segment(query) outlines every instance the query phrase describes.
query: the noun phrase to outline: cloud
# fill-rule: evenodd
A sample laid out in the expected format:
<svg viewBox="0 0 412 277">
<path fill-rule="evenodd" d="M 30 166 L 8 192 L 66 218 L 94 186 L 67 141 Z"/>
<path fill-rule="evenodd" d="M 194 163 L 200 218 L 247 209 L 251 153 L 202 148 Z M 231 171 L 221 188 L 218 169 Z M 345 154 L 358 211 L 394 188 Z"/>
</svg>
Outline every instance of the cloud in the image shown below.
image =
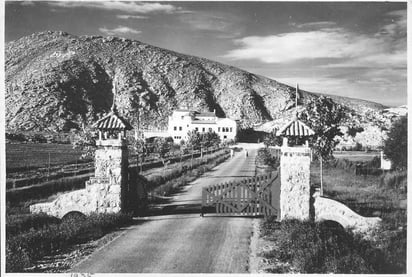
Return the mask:
<svg viewBox="0 0 412 277">
<path fill-rule="evenodd" d="M 123 26 L 119 26 L 116 28 L 112 29 L 108 29 L 104 27 L 103 28 L 99 28 L 99 31 L 107 35 L 114 35 L 118 34 L 122 35 L 129 34 L 140 34 L 141 32 L 141 31 L 133 29 L 129 27 Z"/>
<path fill-rule="evenodd" d="M 407 15 L 406 10 L 395 10 L 397 11 L 392 11 L 387 13 L 386 15 L 387 15 L 390 21 L 391 22 L 383 26 L 380 30 L 379 35 L 385 35 L 395 37 L 399 37 L 406 36 L 407 28 Z"/>
<path fill-rule="evenodd" d="M 56 7 L 67 8 L 91 8 L 107 10 L 114 10 L 132 13 L 146 14 L 153 13 L 172 13 L 180 10 L 181 9 L 171 4 L 167 4 L 152 2 L 131 2 L 109 1 L 95 1 L 91 2 L 79 1 L 52 1 L 47 3 L 48 5 Z"/>
<path fill-rule="evenodd" d="M 232 24 L 224 19 L 224 18 L 214 15 L 198 13 L 191 13 L 189 14 L 185 14 L 181 16 L 180 15 L 180 20 L 185 23 L 189 24 L 192 28 L 200 30 L 206 30 L 221 31 L 226 29 Z"/>
<path fill-rule="evenodd" d="M 179 16 L 179 20 L 193 30 L 208 31 L 218 33 L 217 37 L 222 38 L 233 38 L 239 36 L 241 33 L 241 28 L 239 23 L 238 25 L 238 20 L 235 16 L 231 15 L 224 15 L 212 14 L 205 12 L 186 12 Z"/>
<path fill-rule="evenodd" d="M 251 36 L 233 41 L 241 47 L 231 51 L 224 57 L 232 59 L 257 59 L 265 63 L 282 63 L 302 59 L 331 58 L 351 58 L 363 55 L 371 51 L 380 51 L 382 47 L 379 42 L 378 39 L 348 32 L 341 28 L 327 28 L 316 31 L 297 32 L 268 36 Z"/>
<path fill-rule="evenodd" d="M 321 21 L 317 22 L 312 22 L 295 25 L 297 28 L 310 29 L 312 28 L 317 29 L 324 28 L 328 28 L 336 26 L 336 23 L 331 21 Z"/>
<path fill-rule="evenodd" d="M 16 3 L 16 2 L 20 4 L 22 6 L 34 6 L 35 4 L 36 3 L 32 0 L 21 0 L 17 1 L 5 1 L 6 6 L 8 4 Z"/>
<path fill-rule="evenodd" d="M 380 28 L 379 32 L 372 34 L 358 33 L 344 28 L 336 27 L 333 22 L 326 21 L 301 24 L 298 28 L 309 28 L 310 30 L 292 32 L 266 36 L 250 36 L 232 41 L 238 47 L 228 52 L 222 57 L 233 60 L 257 60 L 263 63 L 288 63 L 306 60 L 317 60 L 326 59 L 329 61 L 322 66 L 329 67 L 368 67 L 381 66 L 406 67 L 406 10 L 402 10 L 386 14 L 388 22 Z M 320 28 L 313 30 L 317 26 Z"/>
<path fill-rule="evenodd" d="M 122 19 L 147 19 L 148 17 L 149 16 L 135 15 L 116 15 L 117 18 Z"/>
</svg>

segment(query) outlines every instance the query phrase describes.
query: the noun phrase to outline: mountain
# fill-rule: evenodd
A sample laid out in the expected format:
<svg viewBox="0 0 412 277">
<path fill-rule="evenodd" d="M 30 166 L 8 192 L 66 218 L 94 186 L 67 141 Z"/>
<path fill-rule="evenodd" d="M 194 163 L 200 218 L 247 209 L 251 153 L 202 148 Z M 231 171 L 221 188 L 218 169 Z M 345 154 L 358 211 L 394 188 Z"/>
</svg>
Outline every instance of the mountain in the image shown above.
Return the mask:
<svg viewBox="0 0 412 277">
<path fill-rule="evenodd" d="M 383 110 L 385 111 L 382 112 L 391 114 L 395 116 L 406 116 L 408 111 L 407 105 L 401 105 L 403 106 L 388 108 Z"/>
<path fill-rule="evenodd" d="M 113 78 L 117 79 L 117 95 L 115 101 L 119 112 L 133 124 L 136 124 L 140 108 L 141 126 L 164 128 L 173 109 L 187 107 L 203 111 L 216 111 L 218 115 L 240 120 L 241 127 L 249 127 L 290 116 L 294 106 L 295 88 L 265 77 L 253 74 L 237 68 L 205 59 L 182 54 L 124 38 L 92 36 L 76 36 L 61 32 L 47 31 L 30 35 L 5 44 L 6 98 L 6 128 L 7 132 L 28 131 L 57 132 L 92 124 L 95 120 L 110 110 L 113 100 L 112 86 Z M 378 113 L 386 107 L 372 102 L 335 96 L 330 96 L 336 102 L 345 105 L 361 118 L 366 113 Z M 320 94 L 299 90 L 299 103 L 303 105 Z"/>
</svg>

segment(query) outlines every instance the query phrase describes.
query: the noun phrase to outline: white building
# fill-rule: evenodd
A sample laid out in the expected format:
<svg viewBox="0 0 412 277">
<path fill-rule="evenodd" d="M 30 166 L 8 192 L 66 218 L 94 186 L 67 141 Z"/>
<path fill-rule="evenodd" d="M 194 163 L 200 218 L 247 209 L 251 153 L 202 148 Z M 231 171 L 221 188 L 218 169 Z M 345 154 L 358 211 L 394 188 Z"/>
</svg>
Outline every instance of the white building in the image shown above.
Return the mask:
<svg viewBox="0 0 412 277">
<path fill-rule="evenodd" d="M 214 112 L 200 112 L 188 110 L 179 109 L 175 110 L 171 116 L 169 116 L 168 129 L 168 133 L 173 139 L 175 143 L 178 143 L 182 140 L 186 140 L 188 132 L 194 130 L 198 131 L 200 133 L 211 131 L 213 131 L 219 135 L 221 141 L 230 140 L 234 140 L 237 134 L 237 121 L 226 118 L 218 118 Z"/>
</svg>

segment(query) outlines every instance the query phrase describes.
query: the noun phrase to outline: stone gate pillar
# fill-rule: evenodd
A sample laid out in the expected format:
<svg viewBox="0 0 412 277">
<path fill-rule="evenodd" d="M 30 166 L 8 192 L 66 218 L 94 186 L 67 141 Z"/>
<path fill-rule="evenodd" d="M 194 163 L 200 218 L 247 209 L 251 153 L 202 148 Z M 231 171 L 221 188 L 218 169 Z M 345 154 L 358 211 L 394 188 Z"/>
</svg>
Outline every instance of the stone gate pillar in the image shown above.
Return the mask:
<svg viewBox="0 0 412 277">
<path fill-rule="evenodd" d="M 280 220 L 288 219 L 309 220 L 310 218 L 310 148 L 306 147 L 281 147 L 280 172 L 281 183 L 280 202 Z"/>
<path fill-rule="evenodd" d="M 124 195 L 127 190 L 128 180 L 128 153 L 126 140 L 122 139 L 109 139 L 105 140 L 98 140 L 96 144 L 97 148 L 95 154 L 95 178 L 90 180 L 85 187 L 93 186 L 96 183 L 106 183 L 105 191 L 98 194 L 102 194 L 97 200 L 101 204 L 100 206 L 105 208 L 110 207 L 110 212 L 117 212 L 124 208 L 126 195 Z"/>
</svg>

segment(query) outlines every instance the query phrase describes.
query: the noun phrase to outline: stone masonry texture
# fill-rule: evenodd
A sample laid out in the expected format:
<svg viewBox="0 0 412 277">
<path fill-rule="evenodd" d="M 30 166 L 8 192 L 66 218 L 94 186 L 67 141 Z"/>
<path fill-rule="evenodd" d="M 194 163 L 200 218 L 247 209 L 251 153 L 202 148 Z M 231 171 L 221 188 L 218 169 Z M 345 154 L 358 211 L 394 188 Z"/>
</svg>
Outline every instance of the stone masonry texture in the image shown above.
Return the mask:
<svg viewBox="0 0 412 277">
<path fill-rule="evenodd" d="M 121 211 L 123 206 L 124 192 L 126 191 L 127 181 L 128 155 L 126 145 L 120 141 L 114 141 L 107 140 L 104 144 L 99 146 L 95 154 L 95 177 L 90 178 L 86 183 L 85 189 L 78 190 L 60 195 L 57 199 L 49 203 L 41 203 L 30 206 L 30 213 L 43 213 L 60 218 L 70 212 L 80 212 L 84 214 L 97 213 L 113 213 Z"/>
<path fill-rule="evenodd" d="M 288 219 L 309 220 L 310 218 L 310 153 L 308 148 L 301 148 L 283 147 L 280 162 L 281 174 L 280 210 L 281 208 L 280 220 Z"/>
</svg>

